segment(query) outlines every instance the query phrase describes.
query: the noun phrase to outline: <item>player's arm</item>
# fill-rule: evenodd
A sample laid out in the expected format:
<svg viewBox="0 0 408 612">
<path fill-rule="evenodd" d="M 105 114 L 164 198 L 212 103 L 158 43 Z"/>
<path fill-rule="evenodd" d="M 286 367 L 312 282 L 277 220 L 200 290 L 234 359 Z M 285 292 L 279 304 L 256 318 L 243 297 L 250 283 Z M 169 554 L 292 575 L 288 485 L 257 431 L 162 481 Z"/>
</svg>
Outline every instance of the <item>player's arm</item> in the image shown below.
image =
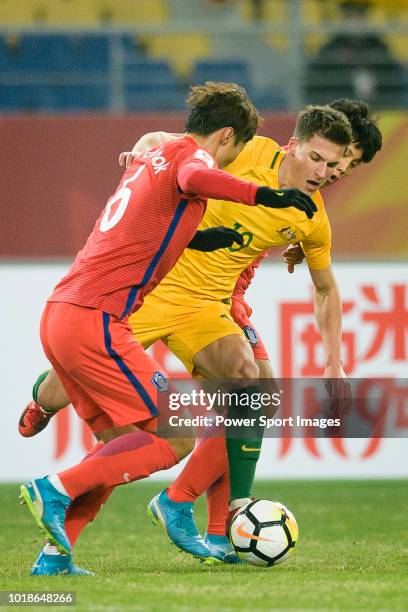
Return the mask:
<svg viewBox="0 0 408 612">
<path fill-rule="evenodd" d="M 228 227 L 221 226 L 219 227 L 213 227 L 203 230 L 198 230 L 193 238 L 187 246 L 187 248 L 204 252 L 208 252 L 232 246 L 235 242 L 242 246 L 244 241 L 243 237 L 240 233 L 233 229 Z"/>
<path fill-rule="evenodd" d="M 346 397 L 349 393 L 349 389 L 343 367 L 341 356 L 342 320 L 342 305 L 339 290 L 331 266 L 321 270 L 317 270 L 309 268 L 314 288 L 314 311 L 317 323 L 323 342 L 325 350 L 326 362 L 324 376 L 327 379 L 342 379 L 345 384 L 335 384 L 331 391 L 333 396 L 340 397 Z"/>
<path fill-rule="evenodd" d="M 213 158 L 204 150 L 197 150 L 194 158 L 189 158 L 180 165 L 177 177 L 178 185 L 182 193 L 190 197 L 198 196 L 241 203 L 252 206 L 261 205 L 271 208 L 284 208 L 293 206 L 304 212 L 310 219 L 318 209 L 312 199 L 296 189 L 276 190 L 239 179 L 215 167 Z"/>
<path fill-rule="evenodd" d="M 119 157 L 119 164 L 123 165 L 127 168 L 131 165 L 135 158 L 141 155 L 151 148 L 157 147 L 165 143 L 182 138 L 184 134 L 178 133 L 169 133 L 161 131 L 156 132 L 147 133 L 138 140 L 131 151 L 122 152 Z"/>
</svg>

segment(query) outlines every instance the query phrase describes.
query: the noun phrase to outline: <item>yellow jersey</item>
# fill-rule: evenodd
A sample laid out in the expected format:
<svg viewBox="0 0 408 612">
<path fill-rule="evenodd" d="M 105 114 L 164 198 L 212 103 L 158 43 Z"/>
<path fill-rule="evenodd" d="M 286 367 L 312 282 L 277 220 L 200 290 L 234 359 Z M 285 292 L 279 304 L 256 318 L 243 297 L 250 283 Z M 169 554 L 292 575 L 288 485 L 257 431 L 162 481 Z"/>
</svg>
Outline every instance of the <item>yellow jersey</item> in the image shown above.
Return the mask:
<svg viewBox="0 0 408 612">
<path fill-rule="evenodd" d="M 320 192 L 316 192 L 312 197 L 318 209 L 312 219 L 308 219 L 305 213 L 293 207 L 278 209 L 272 209 L 261 206 L 251 206 L 230 202 L 210 199 L 199 229 L 221 226 L 231 227 L 239 232 L 244 238 L 243 246 L 236 245 L 208 253 L 187 249 L 183 253 L 173 268 L 155 289 L 152 294 L 171 303 L 176 304 L 197 306 L 205 301 L 217 301 L 231 297 L 238 277 L 247 267 L 264 252 L 275 246 L 281 246 L 300 241 L 310 268 L 319 270 L 330 266 L 331 229 Z M 235 176 L 275 189 L 279 189 L 278 176 L 279 167 L 286 152 L 276 142 L 269 138 L 257 136 L 247 143 L 237 158 L 225 170 Z"/>
</svg>

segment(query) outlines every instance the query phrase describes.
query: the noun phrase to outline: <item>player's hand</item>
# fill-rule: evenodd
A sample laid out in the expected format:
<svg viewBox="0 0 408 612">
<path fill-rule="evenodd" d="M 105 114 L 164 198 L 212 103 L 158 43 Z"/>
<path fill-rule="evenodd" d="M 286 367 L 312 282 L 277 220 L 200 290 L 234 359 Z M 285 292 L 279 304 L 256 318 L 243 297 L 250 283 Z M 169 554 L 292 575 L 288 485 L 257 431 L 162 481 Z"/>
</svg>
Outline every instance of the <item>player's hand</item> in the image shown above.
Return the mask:
<svg viewBox="0 0 408 612">
<path fill-rule="evenodd" d="M 294 273 L 294 266 L 303 262 L 305 255 L 300 243 L 295 244 L 290 244 L 282 254 L 283 257 L 287 265 L 287 269 L 289 273 Z"/>
<path fill-rule="evenodd" d="M 121 152 L 119 156 L 119 165 L 121 166 L 125 166 L 126 169 L 130 167 L 134 160 L 137 156 L 136 154 L 130 151 L 125 151 L 127 152 Z"/>
<path fill-rule="evenodd" d="M 293 206 L 298 209 L 304 212 L 309 219 L 311 219 L 317 210 L 316 205 L 311 198 L 297 189 L 287 189 L 277 190 L 264 186 L 260 186 L 257 191 L 255 198 L 255 203 L 272 208 L 285 208 Z"/>
<path fill-rule="evenodd" d="M 210 252 L 218 249 L 232 246 L 235 242 L 242 246 L 244 241 L 241 234 L 231 228 L 221 226 L 219 227 L 209 228 L 205 230 L 198 230 L 194 237 L 188 245 L 188 248 L 205 252 Z"/>
<path fill-rule="evenodd" d="M 352 397 L 350 384 L 348 379 L 341 364 L 337 366 L 326 366 L 324 374 L 324 385 L 332 401 L 330 411 L 335 418 L 339 418 L 347 413 L 351 403 Z"/>
</svg>

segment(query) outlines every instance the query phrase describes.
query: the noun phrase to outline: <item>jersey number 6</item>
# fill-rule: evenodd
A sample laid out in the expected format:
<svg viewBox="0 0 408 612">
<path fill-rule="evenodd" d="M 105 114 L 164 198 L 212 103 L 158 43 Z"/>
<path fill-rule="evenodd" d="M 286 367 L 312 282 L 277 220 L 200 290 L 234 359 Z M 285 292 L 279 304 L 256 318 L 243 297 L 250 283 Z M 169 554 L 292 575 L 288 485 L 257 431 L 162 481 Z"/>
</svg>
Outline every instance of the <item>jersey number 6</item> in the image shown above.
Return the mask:
<svg viewBox="0 0 408 612">
<path fill-rule="evenodd" d="M 106 232 L 116 226 L 123 216 L 127 208 L 132 192 L 130 188 L 126 185 L 138 178 L 138 177 L 146 166 L 142 165 L 138 169 L 135 175 L 125 181 L 122 186 L 108 201 L 105 211 L 101 220 L 100 227 L 100 232 Z M 112 209 L 116 203 L 118 203 L 117 208 L 111 216 Z"/>
</svg>

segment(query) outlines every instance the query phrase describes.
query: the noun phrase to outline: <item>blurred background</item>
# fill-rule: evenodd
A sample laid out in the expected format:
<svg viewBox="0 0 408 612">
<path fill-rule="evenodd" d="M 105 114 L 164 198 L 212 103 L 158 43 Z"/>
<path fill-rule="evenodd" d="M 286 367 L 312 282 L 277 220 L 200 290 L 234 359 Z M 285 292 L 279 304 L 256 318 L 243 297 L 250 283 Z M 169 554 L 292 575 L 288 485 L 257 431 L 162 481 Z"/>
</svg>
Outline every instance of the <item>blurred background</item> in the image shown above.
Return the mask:
<svg viewBox="0 0 408 612">
<path fill-rule="evenodd" d="M 0 133 L 1 137 L 0 226 L 0 315 L 4 323 L 0 343 L 3 400 L 6 410 L 4 452 L 16 460 L 1 462 L 0 480 L 23 477 L 75 461 L 91 443 L 89 433 L 71 416 L 60 417 L 38 438 L 26 441 L 17 436 L 16 423 L 38 372 L 47 366 L 38 337 L 38 325 L 45 300 L 88 235 L 97 216 L 120 179 L 119 153 L 130 148 L 144 132 L 155 130 L 182 131 L 184 122 L 184 101 L 190 85 L 208 80 L 237 82 L 245 87 L 265 119 L 260 132 L 285 145 L 293 130 L 295 113 L 307 103 L 324 103 L 340 97 L 362 98 L 378 111 L 384 139 L 383 149 L 371 164 L 360 167 L 355 174 L 324 192 L 333 231 L 333 251 L 345 304 L 344 343 L 346 370 L 350 376 L 406 376 L 408 319 L 407 283 L 408 267 L 406 160 L 408 155 L 408 0 L 0 0 Z M 283 268 L 278 250 L 259 272 L 249 293 L 255 321 L 261 330 L 277 372 L 285 376 L 316 376 L 323 370 L 323 350 L 313 322 L 310 284 L 305 266 L 290 277 Z M 362 442 L 360 449 L 352 445 L 342 453 L 327 441 L 326 451 L 309 447 L 301 441 L 274 450 L 280 475 L 407 475 L 407 463 L 398 461 L 402 447 L 387 440 L 375 446 Z M 159 344 L 151 350 L 169 372 L 181 375 L 180 364 Z M 263 463 L 259 473 L 272 476 L 268 465 Z M 400 416 L 401 431 L 407 431 L 407 418 Z"/>
<path fill-rule="evenodd" d="M 25 0 L 0 0 L 0 21 L 2 32 L 0 52 L 1 82 L 1 106 L 6 111 L 63 111 L 96 110 L 118 113 L 125 111 L 182 110 L 187 85 L 208 79 L 238 82 L 245 86 L 257 105 L 266 110 L 296 110 L 305 103 L 318 103 L 334 97 L 363 97 L 379 108 L 403 108 L 408 103 L 408 3 L 403 0 Z"/>
<path fill-rule="evenodd" d="M 341 258 L 399 258 L 407 256 L 405 192 L 402 177 L 408 150 L 408 122 L 404 111 L 408 106 L 408 0 L 23 0 L 0 0 L 0 106 L 3 178 L 1 188 L 3 203 L 0 257 L 71 256 L 80 247 L 109 193 L 114 190 L 120 174 L 116 162 L 118 151 L 130 148 L 142 133 L 154 129 L 182 130 L 185 98 L 190 84 L 208 80 L 233 81 L 243 85 L 265 118 L 262 132 L 284 144 L 293 130 L 293 113 L 307 103 L 324 103 L 339 97 L 363 98 L 379 111 L 385 142 L 383 151 L 371 165 L 361 169 L 355 182 L 352 178 L 329 192 L 328 199 L 335 228 L 334 253 Z M 24 179 L 15 180 L 15 171 L 24 165 Z M 372 231 L 381 221 L 381 234 L 372 239 Z M 21 226 L 30 227 L 30 232 L 21 231 Z M 40 240 L 47 231 L 47 241 Z"/>
</svg>

